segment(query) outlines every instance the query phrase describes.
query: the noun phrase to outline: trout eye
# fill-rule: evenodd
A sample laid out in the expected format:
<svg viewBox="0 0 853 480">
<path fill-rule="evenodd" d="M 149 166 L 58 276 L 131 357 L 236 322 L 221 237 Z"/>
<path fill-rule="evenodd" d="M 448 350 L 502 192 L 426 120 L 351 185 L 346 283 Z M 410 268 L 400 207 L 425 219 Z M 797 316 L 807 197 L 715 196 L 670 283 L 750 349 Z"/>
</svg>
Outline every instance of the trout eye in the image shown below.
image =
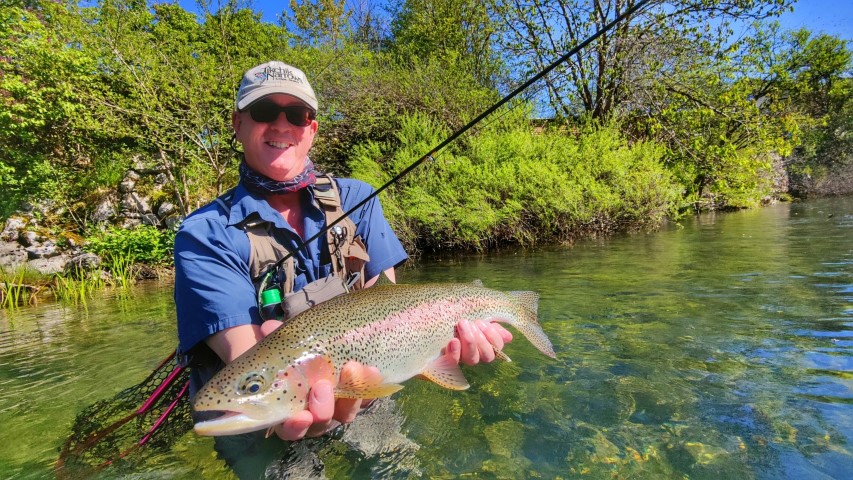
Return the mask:
<svg viewBox="0 0 853 480">
<path fill-rule="evenodd" d="M 242 379 L 237 386 L 238 393 L 242 395 L 252 395 L 258 393 L 265 385 L 265 380 L 261 374 L 254 372 L 252 372 Z"/>
</svg>

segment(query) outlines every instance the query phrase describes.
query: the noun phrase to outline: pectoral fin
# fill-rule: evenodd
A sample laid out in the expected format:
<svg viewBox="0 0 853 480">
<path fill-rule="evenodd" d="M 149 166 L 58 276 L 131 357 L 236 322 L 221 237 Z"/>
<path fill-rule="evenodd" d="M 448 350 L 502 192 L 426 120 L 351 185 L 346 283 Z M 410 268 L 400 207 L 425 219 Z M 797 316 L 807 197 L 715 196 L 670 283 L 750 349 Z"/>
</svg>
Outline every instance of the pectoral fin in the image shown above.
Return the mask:
<svg viewBox="0 0 853 480">
<path fill-rule="evenodd" d="M 456 360 L 452 355 L 444 354 L 431 362 L 423 372 L 421 372 L 420 376 L 441 386 L 449 389 L 458 390 L 462 390 L 466 389 L 470 386 L 464 376 Z"/>
<path fill-rule="evenodd" d="M 341 377 L 339 382 L 335 389 L 335 397 L 340 398 L 377 398 L 391 395 L 404 387 L 401 384 L 383 383 L 383 378 L 378 369 L 372 368 L 368 368 L 350 369 L 345 366 L 341 373 Z"/>
</svg>

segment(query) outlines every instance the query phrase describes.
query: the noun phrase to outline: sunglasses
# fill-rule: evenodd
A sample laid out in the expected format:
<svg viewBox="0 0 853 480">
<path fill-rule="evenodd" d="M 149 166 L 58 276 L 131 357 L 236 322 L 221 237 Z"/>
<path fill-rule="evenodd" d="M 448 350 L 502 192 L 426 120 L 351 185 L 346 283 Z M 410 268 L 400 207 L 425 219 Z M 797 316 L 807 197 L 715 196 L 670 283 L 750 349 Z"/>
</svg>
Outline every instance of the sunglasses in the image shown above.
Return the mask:
<svg viewBox="0 0 853 480">
<path fill-rule="evenodd" d="M 288 122 L 296 126 L 303 127 L 310 125 L 315 118 L 315 112 L 309 107 L 301 105 L 295 105 L 281 106 L 271 101 L 261 101 L 250 106 L 248 110 L 251 117 L 255 122 L 262 123 L 271 123 L 277 120 L 280 114 L 284 113 Z"/>
</svg>

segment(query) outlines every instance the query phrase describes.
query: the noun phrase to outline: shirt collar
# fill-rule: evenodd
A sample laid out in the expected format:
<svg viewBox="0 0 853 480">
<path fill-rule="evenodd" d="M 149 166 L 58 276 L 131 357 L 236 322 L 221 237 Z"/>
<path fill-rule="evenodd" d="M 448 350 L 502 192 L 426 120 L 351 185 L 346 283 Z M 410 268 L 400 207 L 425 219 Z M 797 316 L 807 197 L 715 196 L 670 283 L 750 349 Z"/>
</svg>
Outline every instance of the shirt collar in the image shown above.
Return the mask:
<svg viewBox="0 0 853 480">
<path fill-rule="evenodd" d="M 227 225 L 238 225 L 246 220 L 251 216 L 257 216 L 260 220 L 272 223 L 275 227 L 283 229 L 291 229 L 280 213 L 271 207 L 269 203 L 261 196 L 250 191 L 240 182 L 234 190 L 231 200 L 231 207 Z M 314 198 L 314 186 L 310 184 L 307 188 L 312 200 L 307 205 L 303 204 L 303 208 L 308 208 L 322 213 Z M 306 211 L 306 215 L 313 217 L 316 212 Z"/>
</svg>

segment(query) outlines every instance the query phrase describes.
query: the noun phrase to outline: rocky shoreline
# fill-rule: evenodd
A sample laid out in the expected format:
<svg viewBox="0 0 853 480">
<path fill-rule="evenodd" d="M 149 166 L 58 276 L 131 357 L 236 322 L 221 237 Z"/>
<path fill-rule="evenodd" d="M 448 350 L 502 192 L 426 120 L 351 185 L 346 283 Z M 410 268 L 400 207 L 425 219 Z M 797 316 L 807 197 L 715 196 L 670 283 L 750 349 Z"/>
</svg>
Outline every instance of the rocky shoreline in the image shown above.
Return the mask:
<svg viewBox="0 0 853 480">
<path fill-rule="evenodd" d="M 83 251 L 84 238 L 71 232 L 56 233 L 55 224 L 43 219 L 61 219 L 74 216 L 66 208 L 50 200 L 37 205 L 27 205 L 7 219 L 0 233 L 0 268 L 11 271 L 24 266 L 45 275 L 66 274 L 99 269 L 103 261 L 97 255 Z M 117 187 L 102 194 L 81 223 L 103 229 L 113 228 L 130 229 L 142 225 L 150 225 L 162 229 L 176 229 L 183 218 L 178 208 L 167 199 L 171 198 L 168 175 L 162 165 L 138 155 L 133 160 Z M 796 156 L 784 158 L 777 155 L 772 157 L 774 191 L 787 192 L 797 197 L 826 196 L 849 194 L 853 191 L 853 164 L 848 157 L 834 166 L 830 174 L 815 178 L 805 174 L 789 174 L 789 164 L 799 162 Z M 137 277 L 151 278 L 153 270 L 140 265 Z M 164 272 L 157 272 L 158 277 Z"/>
<path fill-rule="evenodd" d="M 26 267 L 45 275 L 67 274 L 98 269 L 103 262 L 97 254 L 84 252 L 82 247 L 85 241 L 81 236 L 67 232 L 57 234 L 39 219 L 60 217 L 66 213 L 64 208 L 50 201 L 39 205 L 27 205 L 7 219 L 0 233 L 0 268 L 11 270 Z M 149 167 L 138 156 L 125 174 L 117 190 L 105 194 L 94 208 L 88 222 L 105 229 L 114 226 L 124 229 L 134 228 L 140 225 L 151 225 L 160 228 L 176 228 L 182 220 L 174 204 L 164 201 L 153 207 L 152 198 L 169 198 L 163 192 L 168 180 L 161 167 Z"/>
</svg>

